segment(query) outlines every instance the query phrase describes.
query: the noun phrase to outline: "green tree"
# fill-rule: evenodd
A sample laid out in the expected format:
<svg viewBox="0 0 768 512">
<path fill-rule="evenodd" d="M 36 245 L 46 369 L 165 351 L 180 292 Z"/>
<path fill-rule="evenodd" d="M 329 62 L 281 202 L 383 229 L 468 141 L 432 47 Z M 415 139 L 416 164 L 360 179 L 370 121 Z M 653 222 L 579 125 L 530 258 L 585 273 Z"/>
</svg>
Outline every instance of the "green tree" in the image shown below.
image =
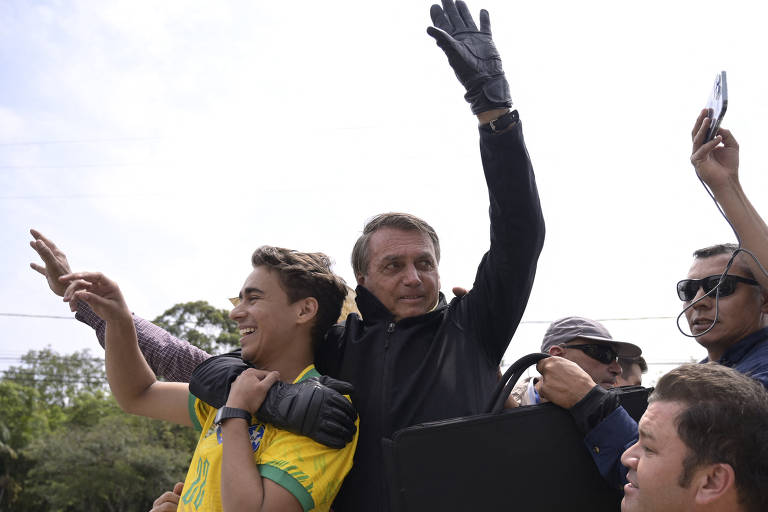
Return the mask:
<svg viewBox="0 0 768 512">
<path fill-rule="evenodd" d="M 215 308 L 205 301 L 194 301 L 196 302 L 178 303 L 153 320 L 154 323 L 162 327 L 175 336 L 186 340 L 209 353 L 213 354 L 228 351 L 239 346 L 239 334 L 236 322 L 230 319 L 228 310 Z"/>
<path fill-rule="evenodd" d="M 27 457 L 36 462 L 28 473 L 18 504 L 18 510 L 93 511 L 127 512 L 148 510 L 155 498 L 185 476 L 197 437 L 192 429 L 122 413 L 115 405 L 114 413 L 100 418 L 94 425 L 72 423 L 48 436 L 34 440 L 27 452 Z"/>
<path fill-rule="evenodd" d="M 22 365 L 10 367 L 5 373 L 4 380 L 14 382 L 37 390 L 41 400 L 48 404 L 55 404 L 63 407 L 81 393 L 90 393 L 107 390 L 103 358 L 94 358 L 87 349 L 67 355 L 61 355 L 48 347 L 39 351 L 32 350 L 21 357 Z"/>
</svg>

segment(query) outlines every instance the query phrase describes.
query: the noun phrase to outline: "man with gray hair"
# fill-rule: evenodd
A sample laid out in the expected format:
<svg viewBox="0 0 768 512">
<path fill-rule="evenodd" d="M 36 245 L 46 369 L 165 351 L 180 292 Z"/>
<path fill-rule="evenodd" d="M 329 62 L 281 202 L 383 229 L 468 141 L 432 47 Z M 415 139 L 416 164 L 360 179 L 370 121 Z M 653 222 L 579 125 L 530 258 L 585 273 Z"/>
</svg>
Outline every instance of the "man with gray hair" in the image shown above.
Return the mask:
<svg viewBox="0 0 768 512">
<path fill-rule="evenodd" d="M 344 325 L 332 327 L 316 348 L 315 359 L 320 372 L 354 384 L 354 401 L 361 420 L 355 463 L 333 507 L 337 512 L 363 510 L 388 510 L 388 496 L 382 464 L 382 439 L 405 427 L 424 422 L 480 413 L 496 387 L 499 363 L 519 323 L 528 300 L 544 238 L 544 223 L 532 166 L 524 142 L 519 114 L 513 109 L 510 91 L 492 36 L 488 12 L 481 9 L 478 28 L 464 1 L 443 0 L 442 6 L 432 5 L 430 12 L 433 24 L 426 30 L 444 52 L 450 65 L 466 91 L 465 97 L 479 124 L 480 154 L 489 196 L 490 245 L 479 264 L 472 291 L 448 303 L 440 290 L 439 272 L 440 246 L 434 230 L 424 221 L 410 214 L 386 213 L 369 220 L 352 253 L 352 265 L 358 285 L 356 300 L 363 317 L 351 313 Z M 224 404 L 232 379 L 247 367 L 237 356 L 207 359 L 197 370 L 189 386 L 195 395 L 211 405 Z M 145 354 L 162 343 L 158 365 L 176 361 L 175 354 L 184 352 L 184 345 L 155 329 L 137 329 L 140 347 Z M 450 179 L 441 169 L 433 169 L 435 184 Z M 208 356 L 198 352 L 186 360 L 199 362 Z"/>
<path fill-rule="evenodd" d="M 541 346 L 541 352 L 555 356 L 559 356 L 574 362 L 586 372 L 595 384 L 607 389 L 613 388 L 621 374 L 621 369 L 617 358 L 633 358 L 641 356 L 641 349 L 633 344 L 614 340 L 604 325 L 597 321 L 582 317 L 572 316 L 556 320 L 550 324 L 544 336 Z M 512 399 L 519 405 L 530 405 L 542 402 L 539 379 L 531 378 L 522 381 L 516 385 L 512 392 Z"/>
</svg>

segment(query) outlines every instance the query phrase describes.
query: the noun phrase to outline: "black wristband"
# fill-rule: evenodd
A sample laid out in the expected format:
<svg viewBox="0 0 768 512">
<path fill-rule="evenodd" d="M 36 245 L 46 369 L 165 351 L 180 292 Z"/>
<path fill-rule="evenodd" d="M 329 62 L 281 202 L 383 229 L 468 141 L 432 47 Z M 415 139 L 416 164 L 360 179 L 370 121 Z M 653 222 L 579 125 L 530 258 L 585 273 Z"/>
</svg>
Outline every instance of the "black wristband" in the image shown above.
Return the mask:
<svg viewBox="0 0 768 512">
<path fill-rule="evenodd" d="M 503 132 L 519 120 L 519 115 L 517 110 L 513 110 L 508 112 L 496 119 L 489 122 L 489 124 L 492 132 L 495 133 Z"/>
</svg>

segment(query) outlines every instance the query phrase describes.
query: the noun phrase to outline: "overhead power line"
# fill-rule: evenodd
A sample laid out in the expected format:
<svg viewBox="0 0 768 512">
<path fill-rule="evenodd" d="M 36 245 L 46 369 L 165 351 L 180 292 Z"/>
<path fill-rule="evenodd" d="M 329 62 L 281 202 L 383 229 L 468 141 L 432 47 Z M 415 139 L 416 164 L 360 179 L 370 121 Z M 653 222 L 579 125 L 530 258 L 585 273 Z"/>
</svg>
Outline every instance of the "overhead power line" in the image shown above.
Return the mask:
<svg viewBox="0 0 768 512">
<path fill-rule="evenodd" d="M 120 142 L 151 141 L 149 140 L 162 140 L 164 137 L 124 137 L 122 138 L 85 139 L 59 140 L 25 141 L 9 142 L 0 142 L 0 147 L 25 146 L 44 145 L 67 144 L 84 144 L 97 143 Z"/>
</svg>

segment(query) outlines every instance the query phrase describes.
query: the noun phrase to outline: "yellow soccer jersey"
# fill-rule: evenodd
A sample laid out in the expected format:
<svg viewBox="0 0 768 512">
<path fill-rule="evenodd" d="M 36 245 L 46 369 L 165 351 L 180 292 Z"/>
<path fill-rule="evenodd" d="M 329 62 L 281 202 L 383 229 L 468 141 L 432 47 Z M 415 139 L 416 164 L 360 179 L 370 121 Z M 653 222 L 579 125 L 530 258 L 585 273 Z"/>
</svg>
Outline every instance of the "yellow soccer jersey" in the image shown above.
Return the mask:
<svg viewBox="0 0 768 512">
<path fill-rule="evenodd" d="M 352 441 L 339 451 L 320 444 L 309 438 L 278 429 L 268 424 L 259 423 L 254 417 L 249 430 L 254 459 L 262 478 L 267 478 L 282 486 L 297 498 L 305 511 L 328 511 L 346 475 L 352 467 L 353 457 L 357 442 L 357 433 Z M 190 395 L 190 414 L 193 424 L 202 431 L 187 474 L 177 511 L 221 511 L 221 466 L 223 450 L 221 428 L 213 424 L 216 409 Z M 311 364 L 304 369 L 295 382 L 320 375 Z"/>
</svg>

